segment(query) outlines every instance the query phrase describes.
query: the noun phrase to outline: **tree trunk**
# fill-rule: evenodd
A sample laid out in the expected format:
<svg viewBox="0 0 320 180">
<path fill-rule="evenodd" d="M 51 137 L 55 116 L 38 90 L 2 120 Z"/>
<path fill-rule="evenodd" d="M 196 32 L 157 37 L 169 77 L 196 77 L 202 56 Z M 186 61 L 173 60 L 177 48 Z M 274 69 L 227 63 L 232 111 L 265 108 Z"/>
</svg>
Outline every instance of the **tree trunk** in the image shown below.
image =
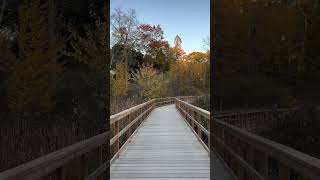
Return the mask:
<svg viewBox="0 0 320 180">
<path fill-rule="evenodd" d="M 302 103 L 302 111 L 304 121 L 309 121 L 312 125 L 316 125 L 317 118 L 316 115 L 316 107 L 317 105 L 314 100 L 311 93 L 310 92 L 308 87 L 306 87 L 307 85 L 305 77 L 306 69 L 306 47 L 308 39 L 308 28 L 310 17 L 311 19 L 316 10 L 319 3 L 319 1 L 318 0 L 313 3 L 312 9 L 310 13 L 306 12 L 300 5 L 299 9 L 304 19 L 304 30 L 303 39 L 301 45 L 301 55 L 299 59 L 298 59 L 296 85 L 296 94 L 300 94 L 302 96 L 300 96 Z M 302 122 L 300 123 L 304 123 L 306 122 Z"/>
<path fill-rule="evenodd" d="M 123 52 L 125 52 L 124 56 L 125 60 L 125 80 L 126 78 L 125 88 L 127 91 L 128 87 L 128 49 L 126 45 L 125 47 L 125 51 Z"/>
<path fill-rule="evenodd" d="M 3 2 L 0 16 L 0 26 L 1 28 L 1 24 L 2 20 L 5 7 L 6 3 L 6 0 L 3 0 Z"/>
<path fill-rule="evenodd" d="M 56 91 L 56 59 L 55 59 L 51 49 L 54 46 L 55 36 L 54 32 L 55 28 L 55 5 L 54 0 L 48 0 L 48 36 L 49 50 L 50 54 L 49 55 L 50 66 L 49 79 L 49 86 L 55 97 Z"/>
<path fill-rule="evenodd" d="M 111 53 L 110 61 L 110 66 L 109 64 L 110 69 L 111 69 L 115 55 L 113 54 L 115 54 L 115 50 L 114 49 L 116 48 L 112 48 L 111 51 L 110 55 Z M 107 48 L 107 47 L 106 46 L 106 48 Z"/>
</svg>

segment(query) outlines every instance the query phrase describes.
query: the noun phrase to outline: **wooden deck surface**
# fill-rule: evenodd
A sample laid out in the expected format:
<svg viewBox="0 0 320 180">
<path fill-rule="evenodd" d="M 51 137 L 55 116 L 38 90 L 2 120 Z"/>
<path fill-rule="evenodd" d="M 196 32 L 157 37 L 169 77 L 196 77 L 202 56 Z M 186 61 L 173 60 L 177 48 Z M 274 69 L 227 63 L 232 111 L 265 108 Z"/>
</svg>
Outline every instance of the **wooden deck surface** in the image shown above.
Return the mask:
<svg viewBox="0 0 320 180">
<path fill-rule="evenodd" d="M 174 105 L 167 106 L 156 108 L 145 121 L 140 129 L 136 132 L 125 150 L 121 153 L 119 157 L 111 166 L 111 179 L 116 180 L 130 180 L 136 179 L 146 180 L 163 179 L 210 180 L 210 161 L 208 152 L 203 147 L 182 118 L 182 117 L 176 109 Z M 211 161 L 214 171 L 212 174 L 216 177 L 211 177 L 211 179 L 222 180 L 229 180 L 231 178 L 217 158 L 216 158 Z"/>
</svg>

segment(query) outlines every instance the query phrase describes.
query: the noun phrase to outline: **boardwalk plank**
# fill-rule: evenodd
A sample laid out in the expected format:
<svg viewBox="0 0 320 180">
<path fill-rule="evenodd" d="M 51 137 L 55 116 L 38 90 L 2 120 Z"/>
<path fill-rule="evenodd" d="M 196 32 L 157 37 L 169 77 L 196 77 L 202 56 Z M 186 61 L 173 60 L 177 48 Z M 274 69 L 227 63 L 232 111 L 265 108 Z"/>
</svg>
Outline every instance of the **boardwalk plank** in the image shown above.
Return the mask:
<svg viewBox="0 0 320 180">
<path fill-rule="evenodd" d="M 182 117 L 173 105 L 166 106 L 157 108 L 153 111 L 133 137 L 125 150 L 121 153 L 119 158 L 111 165 L 111 179 L 116 180 L 128 179 L 129 180 L 152 180 L 156 179 L 167 180 L 210 180 L 210 161 L 208 153 L 203 147 L 182 118 Z M 212 179 L 230 180 L 231 178 L 221 164 L 218 159 L 216 159 L 214 168 L 217 172 L 212 174 L 218 177 L 212 177 Z"/>
</svg>

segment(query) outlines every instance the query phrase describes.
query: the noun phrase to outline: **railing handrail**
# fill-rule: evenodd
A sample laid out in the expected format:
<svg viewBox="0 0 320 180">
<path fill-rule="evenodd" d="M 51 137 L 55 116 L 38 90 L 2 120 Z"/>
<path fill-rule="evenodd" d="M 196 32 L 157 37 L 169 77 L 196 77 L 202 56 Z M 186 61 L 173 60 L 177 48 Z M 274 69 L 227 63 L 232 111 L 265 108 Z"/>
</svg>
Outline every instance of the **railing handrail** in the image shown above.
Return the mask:
<svg viewBox="0 0 320 180">
<path fill-rule="evenodd" d="M 178 110 L 185 119 L 185 120 L 187 124 L 191 129 L 194 134 L 208 153 L 210 152 L 210 112 L 201 108 L 184 101 L 177 98 L 175 98 L 175 103 Z M 202 117 L 200 116 L 204 117 L 207 125 L 207 127 L 204 127 L 201 123 L 201 121 L 196 118 Z M 189 114 L 188 110 L 183 107 L 183 105 L 188 108 L 192 110 L 195 113 Z M 207 138 L 207 145 L 206 143 L 202 138 L 203 133 Z M 198 130 L 195 130 L 195 126 L 196 128 Z M 199 113 L 198 114 L 198 115 L 195 114 Z"/>
<path fill-rule="evenodd" d="M 270 140 L 254 134 L 232 125 L 214 118 L 215 123 L 219 124 L 229 130 L 237 136 L 248 143 L 252 144 L 257 149 L 261 150 L 287 165 L 296 170 L 314 178 L 320 178 L 320 160 L 305 153 L 299 151 L 288 146 L 283 145 L 274 141 Z"/>
<path fill-rule="evenodd" d="M 271 109 L 261 109 L 261 110 L 245 111 L 242 112 L 240 111 L 232 113 L 220 114 L 216 114 L 215 117 L 233 116 L 242 115 L 250 114 L 259 113 L 269 112 L 273 112 L 273 110 Z M 280 108 L 282 109 L 277 109 L 274 111 L 278 112 L 293 111 L 297 110 L 299 108 Z"/>
<path fill-rule="evenodd" d="M 148 101 L 135 106 L 128 109 L 122 111 L 116 114 L 110 116 L 110 124 L 113 124 L 114 123 L 123 117 L 137 110 L 146 105 L 155 101 L 155 99 L 152 99 Z"/>
<path fill-rule="evenodd" d="M 82 141 L 73 144 L 66 147 L 43 156 L 13 168 L 0 173 L 0 180 L 13 179 L 23 179 L 30 180 L 36 179 L 48 174 L 56 169 L 60 167 L 67 162 L 80 156 L 86 153 L 107 143 L 106 139 L 108 138 L 110 132 L 105 132 L 100 134 Z"/>
<path fill-rule="evenodd" d="M 118 138 L 126 132 L 128 128 L 130 128 L 132 125 L 133 124 L 140 118 L 142 118 L 139 116 L 143 115 L 151 109 L 155 107 L 154 106 L 153 104 L 151 107 L 140 114 L 137 118 L 127 125 L 119 132 L 114 137 L 110 139 L 110 145 L 113 145 L 115 141 L 115 139 L 116 139 Z"/>
<path fill-rule="evenodd" d="M 178 98 L 193 97 L 197 97 L 195 96 L 179 96 L 175 97 L 170 97 L 160 98 L 156 98 L 149 100 L 145 102 L 132 107 L 122 111 L 116 114 L 110 116 L 110 124 L 112 124 L 116 122 L 116 121 L 129 114 L 148 104 L 158 100 L 171 99 L 176 98 L 180 99 Z"/>
<path fill-rule="evenodd" d="M 144 106 L 145 105 L 150 103 L 154 101 L 168 99 L 178 98 L 179 100 L 179 98 L 192 97 L 198 97 L 196 96 L 178 96 L 174 97 L 170 97 L 160 98 L 156 98 L 149 100 L 145 102 L 132 107 L 124 110 L 116 114 L 110 116 L 110 124 L 112 124 L 120 118 L 127 115 L 136 110 Z"/>
<path fill-rule="evenodd" d="M 143 121 L 153 109 L 155 107 L 159 105 L 169 104 L 174 103 L 175 99 L 178 98 L 191 98 L 196 96 L 178 96 L 180 97 L 175 97 L 155 98 L 150 100 L 146 102 L 133 107 L 123 111 L 110 117 L 110 126 L 114 133 L 110 140 L 110 144 L 113 148 L 112 158 L 111 159 L 111 164 L 119 155 L 119 154 L 123 149 L 126 145 L 128 141 L 132 136 L 136 129 L 140 127 L 140 126 Z M 127 134 L 125 138 L 124 144 L 120 144 L 120 138 L 121 136 Z M 126 124 L 120 128 L 120 124 L 123 125 L 121 120 L 129 120 L 129 123 L 125 122 Z M 138 126 L 133 126 L 136 125 Z"/>
<path fill-rule="evenodd" d="M 206 110 L 191 104 L 179 99 L 175 99 L 178 101 L 186 105 L 196 111 L 203 115 L 205 118 L 210 119 L 210 112 Z"/>
<path fill-rule="evenodd" d="M 308 177 L 315 179 L 320 179 L 320 160 L 305 153 L 299 151 L 290 147 L 273 141 L 262 137 L 218 119 L 217 117 L 221 117 L 239 115 L 251 114 L 258 113 L 273 112 L 273 110 L 267 109 L 266 110 L 258 111 L 242 112 L 230 114 L 218 115 L 214 115 L 214 117 L 211 121 L 213 120 L 214 126 L 218 125 L 223 128 L 226 132 L 231 133 L 236 137 L 249 144 L 256 149 L 268 155 L 268 156 L 277 160 L 300 173 Z M 210 112 L 188 103 L 181 100 L 177 99 L 175 100 L 185 105 L 189 108 L 205 117 L 210 117 Z M 263 177 L 253 169 L 252 166 L 247 163 L 244 163 L 244 159 L 230 148 L 227 148 L 233 152 L 245 167 L 251 171 L 252 174 L 255 174 L 256 177 L 261 179 Z M 294 111 L 299 108 L 283 108 L 281 109 L 276 109 L 276 112 Z M 211 134 L 209 126 L 208 129 L 209 133 L 215 137 L 217 135 L 215 133 Z M 186 117 L 193 118 L 189 113 Z M 195 123 L 196 126 L 202 126 L 198 124 L 200 123 Z M 224 160 L 221 155 L 220 157 L 223 161 Z M 229 146 L 226 143 L 225 146 Z M 188 112 L 183 111 L 187 114 Z"/>
</svg>

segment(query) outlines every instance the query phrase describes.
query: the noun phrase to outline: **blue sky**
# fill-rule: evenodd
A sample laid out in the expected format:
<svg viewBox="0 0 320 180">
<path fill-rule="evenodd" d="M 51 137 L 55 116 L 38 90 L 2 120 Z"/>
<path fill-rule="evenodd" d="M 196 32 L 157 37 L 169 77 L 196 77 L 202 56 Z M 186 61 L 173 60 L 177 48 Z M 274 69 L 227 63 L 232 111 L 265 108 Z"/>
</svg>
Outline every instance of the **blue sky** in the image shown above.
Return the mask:
<svg viewBox="0 0 320 180">
<path fill-rule="evenodd" d="M 187 54 L 193 51 L 204 51 L 202 39 L 210 35 L 210 0 L 110 0 L 111 4 L 110 8 L 112 14 L 113 9 L 117 8 L 130 9 L 135 9 L 137 13 L 139 22 L 144 23 L 155 25 L 159 24 L 164 31 L 164 36 L 167 41 L 174 47 L 174 38 L 177 34 L 181 37 L 182 41 L 182 47 Z"/>
</svg>

